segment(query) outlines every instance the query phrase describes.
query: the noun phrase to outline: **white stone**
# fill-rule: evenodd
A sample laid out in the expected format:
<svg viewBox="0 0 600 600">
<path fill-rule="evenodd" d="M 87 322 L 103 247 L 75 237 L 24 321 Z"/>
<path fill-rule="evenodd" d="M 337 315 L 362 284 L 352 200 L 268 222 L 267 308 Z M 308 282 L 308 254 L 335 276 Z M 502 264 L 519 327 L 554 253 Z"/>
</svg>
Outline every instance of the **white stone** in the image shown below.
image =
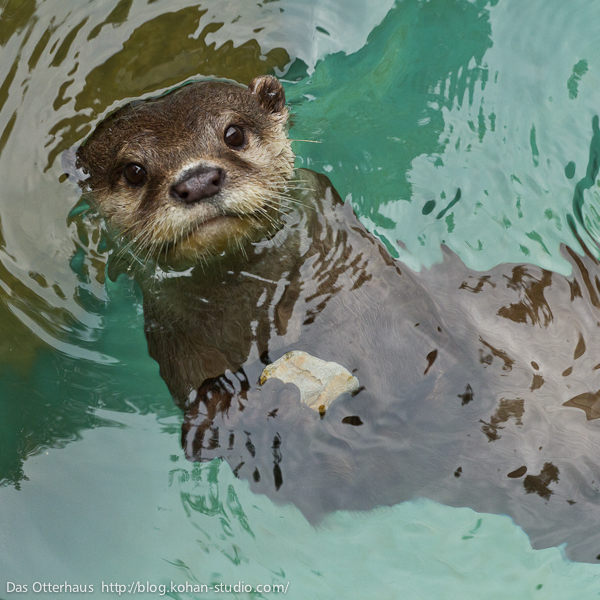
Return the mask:
<svg viewBox="0 0 600 600">
<path fill-rule="evenodd" d="M 359 387 L 359 381 L 347 369 L 335 362 L 327 362 L 302 351 L 290 351 L 263 370 L 260 379 L 261 384 L 271 377 L 277 378 L 285 383 L 293 383 L 299 388 L 302 402 L 322 414 L 343 392 L 356 392 Z"/>
</svg>

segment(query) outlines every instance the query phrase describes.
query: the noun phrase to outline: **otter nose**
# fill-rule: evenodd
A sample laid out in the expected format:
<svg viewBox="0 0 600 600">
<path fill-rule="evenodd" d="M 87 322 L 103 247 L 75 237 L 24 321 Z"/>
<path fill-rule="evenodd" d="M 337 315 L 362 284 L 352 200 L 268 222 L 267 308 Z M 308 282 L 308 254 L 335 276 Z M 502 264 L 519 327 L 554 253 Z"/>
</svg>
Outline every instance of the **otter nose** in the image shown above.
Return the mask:
<svg viewBox="0 0 600 600">
<path fill-rule="evenodd" d="M 173 197 L 188 204 L 192 204 L 216 194 L 220 191 L 223 178 L 223 170 L 218 168 L 208 167 L 200 167 L 185 175 L 183 179 L 171 186 L 170 192 Z"/>
</svg>

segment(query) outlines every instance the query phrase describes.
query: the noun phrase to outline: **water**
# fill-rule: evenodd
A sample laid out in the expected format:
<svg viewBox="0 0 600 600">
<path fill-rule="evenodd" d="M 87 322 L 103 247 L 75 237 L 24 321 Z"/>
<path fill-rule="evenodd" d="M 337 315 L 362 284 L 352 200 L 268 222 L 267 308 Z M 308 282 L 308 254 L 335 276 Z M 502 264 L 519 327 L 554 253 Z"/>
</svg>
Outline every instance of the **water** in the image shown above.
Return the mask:
<svg viewBox="0 0 600 600">
<path fill-rule="evenodd" d="M 349 198 L 365 225 L 415 270 L 441 260 L 440 244 L 447 244 L 471 268 L 486 270 L 501 262 L 528 262 L 566 274 L 570 267 L 560 251 L 561 243 L 582 251 L 568 221 L 590 249 L 598 232 L 597 152 L 598 41 L 594 28 L 598 11 L 593 0 L 516 2 L 418 1 L 365 3 L 342 8 L 334 2 L 271 2 L 258 5 L 150 1 L 0 2 L 0 321 L 0 545 L 0 580 L 28 586 L 30 598 L 34 582 L 94 585 L 94 595 L 103 598 L 101 582 L 287 584 L 291 598 L 360 598 L 503 597 L 592 598 L 600 594 L 598 566 L 568 562 L 557 548 L 533 551 L 525 534 L 507 518 L 421 500 L 363 513 L 335 513 L 314 529 L 293 505 L 277 506 L 233 476 L 227 464 L 193 465 L 183 459 L 179 441 L 181 417 L 145 348 L 140 293 L 132 282 L 104 283 L 103 255 L 94 253 L 96 229 L 83 219 L 67 217 L 79 193 L 61 177 L 60 152 L 79 142 L 106 113 L 129 98 L 155 94 L 196 75 L 227 77 L 246 83 L 256 74 L 273 70 L 282 76 L 296 117 L 290 136 L 322 143 L 294 142 L 299 164 L 327 173 L 342 196 Z M 174 594 L 170 597 L 211 597 L 219 594 Z M 2 586 L 0 598 L 13 596 Z"/>
<path fill-rule="evenodd" d="M 590 155 L 599 152 L 593 122 L 597 114 L 597 76 L 590 65 L 598 47 L 594 36 L 582 34 L 595 11 L 592 2 L 572 2 L 568 16 L 555 4 L 499 2 L 486 3 L 424 2 L 400 2 L 370 37 L 367 45 L 353 55 L 336 54 L 319 64 L 312 78 L 301 82 L 291 91 L 292 103 L 298 99 L 298 135 L 324 142 L 308 149 L 310 166 L 326 170 L 342 197 L 349 197 L 369 228 L 388 241 L 389 249 L 415 269 L 441 260 L 440 243 L 448 245 L 470 266 L 483 271 L 500 262 L 529 262 L 560 272 L 570 271 L 559 252 L 561 242 L 579 248 L 567 224 L 568 214 L 575 217 L 574 198 L 578 184 L 584 195 L 583 212 L 587 227 L 594 227 L 597 198 L 591 189 L 596 181 L 585 182 Z M 357 139 L 361 142 L 343 143 L 343 139 Z"/>
</svg>

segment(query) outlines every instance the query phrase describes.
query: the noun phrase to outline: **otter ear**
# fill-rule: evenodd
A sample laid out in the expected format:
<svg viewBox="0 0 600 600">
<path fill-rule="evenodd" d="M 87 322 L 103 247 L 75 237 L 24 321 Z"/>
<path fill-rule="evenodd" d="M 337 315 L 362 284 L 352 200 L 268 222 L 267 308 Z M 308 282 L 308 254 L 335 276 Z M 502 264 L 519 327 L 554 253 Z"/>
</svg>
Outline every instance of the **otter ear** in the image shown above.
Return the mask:
<svg viewBox="0 0 600 600">
<path fill-rule="evenodd" d="M 285 95 L 283 87 L 279 81 L 274 77 L 269 75 L 265 75 L 254 78 L 251 82 L 248 89 L 255 98 L 261 107 L 268 113 L 282 113 L 285 107 Z"/>
</svg>

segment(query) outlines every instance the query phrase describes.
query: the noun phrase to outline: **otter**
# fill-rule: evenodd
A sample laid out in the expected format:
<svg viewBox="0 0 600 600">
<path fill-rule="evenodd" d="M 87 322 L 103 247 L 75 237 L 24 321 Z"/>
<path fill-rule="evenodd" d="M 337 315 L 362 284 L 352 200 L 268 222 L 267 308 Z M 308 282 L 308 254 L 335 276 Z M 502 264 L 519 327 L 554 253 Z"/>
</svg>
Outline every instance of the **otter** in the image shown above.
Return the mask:
<svg viewBox="0 0 600 600">
<path fill-rule="evenodd" d="M 452 251 L 444 248 L 444 263 L 416 273 L 391 257 L 382 243 L 364 228 L 324 175 L 294 167 L 294 155 L 285 129 L 288 116 L 283 87 L 275 77 L 261 76 L 246 87 L 223 81 L 194 81 L 158 98 L 130 103 L 107 117 L 76 152 L 80 183 L 108 225 L 115 243 L 108 269 L 114 276 L 125 267 L 143 291 L 145 332 L 150 355 L 183 414 L 182 443 L 188 460 L 224 459 L 256 491 L 295 505 L 314 523 L 335 509 L 362 510 L 420 497 L 486 512 L 507 513 L 529 534 L 535 548 L 566 543 L 569 556 L 593 562 L 600 553 L 600 489 L 599 370 L 593 357 L 600 352 L 600 303 L 596 287 L 598 264 L 593 257 L 564 249 L 574 271 L 569 278 L 529 265 L 501 265 L 484 274 L 469 270 Z M 322 415 L 301 402 L 298 388 L 274 379 L 259 383 L 265 367 L 294 349 L 342 365 L 358 378 L 360 389 L 345 394 Z"/>
</svg>

